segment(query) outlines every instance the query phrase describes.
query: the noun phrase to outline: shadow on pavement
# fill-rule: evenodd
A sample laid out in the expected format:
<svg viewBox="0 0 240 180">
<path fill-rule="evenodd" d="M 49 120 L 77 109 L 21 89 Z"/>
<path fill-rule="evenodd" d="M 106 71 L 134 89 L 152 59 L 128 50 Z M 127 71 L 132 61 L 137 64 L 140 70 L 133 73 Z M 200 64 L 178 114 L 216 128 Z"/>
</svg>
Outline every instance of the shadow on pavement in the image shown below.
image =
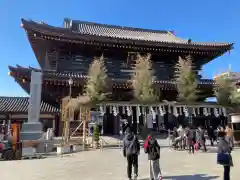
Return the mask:
<svg viewBox="0 0 240 180">
<path fill-rule="evenodd" d="M 218 176 L 208 176 L 205 174 L 197 174 L 193 175 L 188 175 L 172 176 L 165 176 L 164 175 L 163 180 L 214 180 L 220 177 Z M 143 179 L 138 179 L 141 180 L 149 180 L 149 178 L 145 178 Z"/>
</svg>

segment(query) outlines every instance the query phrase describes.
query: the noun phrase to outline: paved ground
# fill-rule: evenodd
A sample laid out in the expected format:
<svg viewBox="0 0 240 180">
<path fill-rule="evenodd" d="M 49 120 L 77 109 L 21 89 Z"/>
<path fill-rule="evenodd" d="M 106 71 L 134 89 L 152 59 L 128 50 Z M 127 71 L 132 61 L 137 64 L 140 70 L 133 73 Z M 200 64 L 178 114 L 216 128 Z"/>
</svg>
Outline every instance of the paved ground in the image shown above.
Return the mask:
<svg viewBox="0 0 240 180">
<path fill-rule="evenodd" d="M 122 156 L 122 152 L 116 148 L 109 149 L 76 153 L 71 156 L 62 157 L 55 157 L 38 160 L 33 160 L 11 161 L 7 162 L 1 161 L 0 164 L 1 180 L 97 180 L 117 180 L 126 179 L 126 175 L 125 170 L 126 164 L 125 160 Z M 199 152 L 194 155 L 190 155 L 186 152 L 178 152 L 171 150 L 168 148 L 162 148 L 161 155 L 161 163 L 164 179 L 183 180 L 205 180 L 222 179 L 222 167 L 216 164 L 216 155 L 213 148 L 209 153 L 203 153 Z M 139 179 L 144 180 L 148 180 L 148 163 L 146 155 L 142 152 L 139 158 Z M 235 180 L 240 179 L 236 176 L 240 174 L 237 170 L 240 165 L 240 150 L 233 151 L 234 162 L 235 166 L 232 170 L 232 179 Z M 167 145 L 166 141 L 161 141 L 162 146 Z"/>
</svg>

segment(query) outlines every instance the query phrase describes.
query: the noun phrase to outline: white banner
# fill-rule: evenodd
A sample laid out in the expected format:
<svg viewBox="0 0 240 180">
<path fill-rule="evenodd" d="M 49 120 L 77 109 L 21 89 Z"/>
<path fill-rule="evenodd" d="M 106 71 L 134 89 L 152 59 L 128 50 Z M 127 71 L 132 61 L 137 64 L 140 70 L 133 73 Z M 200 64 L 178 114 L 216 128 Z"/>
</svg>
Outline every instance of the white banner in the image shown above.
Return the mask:
<svg viewBox="0 0 240 180">
<path fill-rule="evenodd" d="M 31 74 L 30 95 L 29 101 L 28 114 L 28 122 L 37 122 L 39 121 L 40 111 L 41 98 L 42 82 L 42 74 L 43 73 L 39 72 L 32 71 Z"/>
</svg>

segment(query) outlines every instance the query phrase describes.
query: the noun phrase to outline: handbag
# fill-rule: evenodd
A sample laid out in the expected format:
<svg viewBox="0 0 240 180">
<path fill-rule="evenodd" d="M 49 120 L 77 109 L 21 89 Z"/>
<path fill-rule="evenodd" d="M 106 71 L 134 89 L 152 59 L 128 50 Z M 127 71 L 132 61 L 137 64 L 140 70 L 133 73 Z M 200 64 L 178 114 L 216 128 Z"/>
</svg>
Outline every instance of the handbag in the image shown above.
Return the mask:
<svg viewBox="0 0 240 180">
<path fill-rule="evenodd" d="M 218 164 L 226 166 L 230 166 L 230 154 L 228 153 L 218 153 L 217 156 L 217 162 Z"/>
</svg>

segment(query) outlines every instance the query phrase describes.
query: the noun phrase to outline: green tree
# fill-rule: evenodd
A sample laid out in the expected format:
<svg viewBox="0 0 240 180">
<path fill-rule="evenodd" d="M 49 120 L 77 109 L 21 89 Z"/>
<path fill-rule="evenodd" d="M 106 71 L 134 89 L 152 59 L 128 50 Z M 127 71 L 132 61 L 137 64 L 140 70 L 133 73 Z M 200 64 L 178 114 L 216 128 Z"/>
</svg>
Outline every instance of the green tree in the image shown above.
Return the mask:
<svg viewBox="0 0 240 180">
<path fill-rule="evenodd" d="M 99 125 L 97 124 L 95 124 L 93 130 L 93 139 L 96 143 L 97 142 L 100 140 L 100 132 Z"/>
<path fill-rule="evenodd" d="M 152 55 L 148 54 L 142 57 L 139 53 L 137 56 L 136 63 L 134 69 L 134 73 L 132 78 L 134 91 L 134 95 L 136 100 L 141 103 L 144 104 L 152 103 L 157 101 L 158 100 L 158 96 L 155 89 L 154 88 L 153 84 L 154 78 L 154 72 L 152 68 L 152 64 L 150 60 Z"/>
<path fill-rule="evenodd" d="M 183 102 L 189 103 L 194 102 L 197 100 L 199 91 L 197 88 L 198 86 L 197 74 L 194 72 L 193 67 L 194 69 L 192 57 L 189 55 L 184 59 L 180 57 L 176 65 L 175 70 L 175 78 L 177 86 L 178 94 L 178 99 Z"/>
<path fill-rule="evenodd" d="M 232 81 L 230 73 L 230 71 L 228 76 L 222 76 L 215 78 L 215 85 L 214 89 L 215 95 L 217 99 L 217 103 L 227 108 L 229 112 L 239 112 L 240 108 L 239 109 L 240 101 L 240 92 L 237 87 L 236 84 Z"/>
<path fill-rule="evenodd" d="M 140 103 L 143 104 L 149 104 L 153 103 L 157 101 L 160 94 L 157 94 L 153 84 L 154 78 L 154 72 L 152 68 L 151 57 L 150 53 L 142 57 L 139 53 L 137 57 L 133 75 L 132 79 L 135 99 Z M 148 134 L 148 130 L 146 120 L 146 109 L 144 106 L 143 109 L 144 126 L 140 127 L 140 135 L 141 133 L 142 138 L 146 138 Z"/>
<path fill-rule="evenodd" d="M 106 69 L 103 56 L 99 57 L 101 58 L 95 58 L 89 68 L 88 75 L 88 79 L 86 84 L 85 87 L 86 96 L 87 96 L 93 101 L 97 101 L 97 102 L 105 100 L 106 96 L 105 89 L 106 91 L 107 76 Z"/>
<path fill-rule="evenodd" d="M 218 104 L 225 106 L 230 106 L 232 102 L 232 97 L 234 90 L 235 89 L 233 84 L 229 76 L 221 77 L 222 76 L 215 78 L 215 85 L 214 90 L 215 94 Z"/>
</svg>

